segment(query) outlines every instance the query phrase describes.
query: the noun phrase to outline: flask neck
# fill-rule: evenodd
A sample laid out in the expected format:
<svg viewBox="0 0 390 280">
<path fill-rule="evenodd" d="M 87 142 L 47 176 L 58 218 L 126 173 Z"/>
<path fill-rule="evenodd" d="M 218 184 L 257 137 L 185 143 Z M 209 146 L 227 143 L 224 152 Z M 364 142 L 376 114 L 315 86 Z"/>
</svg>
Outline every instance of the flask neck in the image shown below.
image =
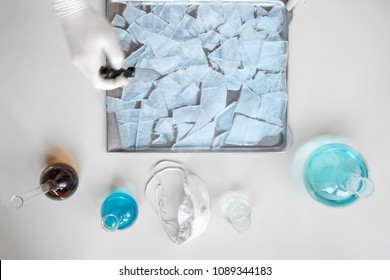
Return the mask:
<svg viewBox="0 0 390 280">
<path fill-rule="evenodd" d="M 35 198 L 43 195 L 49 192 L 49 191 L 58 189 L 59 185 L 54 181 L 50 180 L 45 183 L 39 186 L 33 188 L 21 194 L 13 196 L 10 202 L 13 208 L 19 208 L 23 206 L 26 202 L 30 201 Z"/>
<path fill-rule="evenodd" d="M 103 216 L 101 222 L 103 229 L 109 232 L 113 232 L 117 230 L 118 230 L 119 227 L 122 220 L 122 218 L 118 211 L 112 211 L 112 212 Z"/>
<path fill-rule="evenodd" d="M 223 210 L 224 214 L 228 221 L 237 232 L 241 233 L 248 230 L 250 227 L 251 221 L 250 217 L 251 215 L 251 211 L 250 206 L 248 202 L 244 197 L 240 196 L 234 196 L 229 198 L 224 202 L 223 206 Z"/>
<path fill-rule="evenodd" d="M 366 178 L 354 173 L 348 173 L 350 174 L 346 174 L 344 181 L 344 185 L 346 189 L 349 193 L 354 194 L 359 197 L 362 198 L 366 198 L 370 196 L 373 193 L 374 189 L 374 185 L 372 181 L 368 178 Z"/>
</svg>

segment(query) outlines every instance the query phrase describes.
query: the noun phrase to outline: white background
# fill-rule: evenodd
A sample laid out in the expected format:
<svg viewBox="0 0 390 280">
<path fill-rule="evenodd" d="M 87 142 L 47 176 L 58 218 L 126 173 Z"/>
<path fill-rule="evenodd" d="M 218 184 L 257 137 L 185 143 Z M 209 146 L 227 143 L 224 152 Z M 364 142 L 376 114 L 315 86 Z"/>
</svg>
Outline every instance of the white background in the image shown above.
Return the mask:
<svg viewBox="0 0 390 280">
<path fill-rule="evenodd" d="M 311 0 L 297 9 L 290 27 L 289 80 L 289 125 L 292 131 L 294 143 L 289 152 L 282 154 L 237 153 L 233 154 L 110 154 L 106 153 L 105 93 L 94 89 L 77 68 L 71 65 L 65 39 L 59 21 L 53 13 L 49 1 L 2 0 L 0 6 L 0 133 L 1 137 L 0 154 L 0 259 L 390 259 L 390 181 L 389 177 L 390 135 L 388 124 L 390 117 L 390 71 L 390 2 L 386 0 Z M 312 137 L 324 133 L 347 137 L 358 148 L 368 162 L 372 179 L 376 186 L 374 195 L 347 208 L 337 209 L 324 206 L 311 199 L 304 189 L 292 181 L 291 164 L 294 153 L 301 144 Z M 206 233 L 184 246 L 173 245 L 161 227 L 154 212 L 144 199 L 143 191 L 154 164 L 164 158 L 179 161 L 202 178 L 208 184 L 212 205 L 212 216 Z M 9 208 L 9 198 L 36 185 L 43 167 L 45 154 L 52 146 L 60 146 L 72 152 L 78 164 L 80 179 L 79 190 L 70 200 L 59 202 L 42 197 L 17 210 Z M 118 178 L 132 184 L 136 189 L 140 212 L 138 220 L 132 228 L 122 232 L 108 233 L 101 229 L 99 213 L 101 200 L 108 187 Z M 220 205 L 220 195 L 236 186 L 251 196 L 253 206 L 251 230 L 242 234 L 237 234 L 223 218 Z M 103 13 L 104 1 L 91 1 L 96 9 Z"/>
</svg>

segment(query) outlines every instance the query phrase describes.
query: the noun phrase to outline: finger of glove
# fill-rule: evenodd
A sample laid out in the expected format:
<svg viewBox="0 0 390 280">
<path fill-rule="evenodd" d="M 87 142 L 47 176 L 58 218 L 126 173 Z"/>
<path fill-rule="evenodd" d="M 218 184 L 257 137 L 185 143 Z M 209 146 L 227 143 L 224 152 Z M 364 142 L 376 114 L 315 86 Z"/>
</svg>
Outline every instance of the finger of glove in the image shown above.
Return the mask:
<svg viewBox="0 0 390 280">
<path fill-rule="evenodd" d="M 302 1 L 300 0 L 289 0 L 286 5 L 287 10 L 291 10 L 300 2 Z"/>
<path fill-rule="evenodd" d="M 98 75 L 93 81 L 93 84 L 95 88 L 105 90 L 112 90 L 117 88 L 122 87 L 127 84 L 129 80 L 125 77 L 121 75 L 115 78 L 111 79 L 104 79 Z"/>
<path fill-rule="evenodd" d="M 107 31 L 105 41 L 103 47 L 103 49 L 109 61 L 111 66 L 115 69 L 120 69 L 122 66 L 124 58 L 124 55 L 122 49 L 118 40 L 116 37 L 114 32 L 111 29 Z"/>
</svg>

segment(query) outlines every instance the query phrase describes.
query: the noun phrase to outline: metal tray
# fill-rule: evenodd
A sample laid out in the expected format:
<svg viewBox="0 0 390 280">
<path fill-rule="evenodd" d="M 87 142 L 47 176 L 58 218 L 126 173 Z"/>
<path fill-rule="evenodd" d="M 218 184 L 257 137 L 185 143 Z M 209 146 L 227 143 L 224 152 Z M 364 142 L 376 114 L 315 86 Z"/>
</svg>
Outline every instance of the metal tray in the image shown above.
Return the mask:
<svg viewBox="0 0 390 280">
<path fill-rule="evenodd" d="M 138 147 L 134 146 L 124 147 L 122 143 L 117 120 L 115 113 L 107 111 L 107 151 L 110 152 L 282 152 L 289 148 L 290 136 L 287 123 L 287 107 L 288 101 L 286 101 L 286 107 L 282 121 L 281 130 L 276 136 L 265 136 L 258 143 L 248 145 L 247 143 L 229 144 L 225 144 L 216 147 L 212 145 L 208 146 L 202 144 L 198 145 L 196 141 L 192 144 L 182 147 L 177 147 L 174 141 L 169 141 L 164 144 L 152 144 L 145 146 Z M 280 1 L 184 1 L 130 1 L 133 6 L 148 13 L 151 12 L 151 8 L 157 5 L 173 5 L 179 7 L 188 6 L 193 6 L 195 10 L 202 5 L 243 5 L 249 4 L 254 6 L 255 8 L 260 7 L 268 12 L 277 6 L 282 12 L 283 16 L 281 27 L 278 33 L 282 40 L 288 42 L 288 26 L 290 19 L 290 15 L 285 8 L 284 3 Z M 106 17 L 111 23 L 115 15 L 121 15 L 126 7 L 128 1 L 106 0 Z M 120 88 L 106 92 L 107 97 L 121 98 L 123 89 Z M 284 91 L 287 96 L 287 67 L 282 71 L 277 73 L 283 76 L 285 86 Z M 140 46 L 132 43 L 128 50 L 124 50 L 126 58 L 135 50 Z M 159 137 L 152 131 L 150 137 L 153 140 Z M 142 101 L 137 103 L 138 107 L 142 106 Z M 128 21 L 123 29 L 129 27 Z M 171 110 L 168 116 L 172 116 Z M 158 123 L 156 119 L 154 126 Z M 197 102 L 200 103 L 199 96 Z M 136 130 L 132 131 L 136 134 Z"/>
</svg>

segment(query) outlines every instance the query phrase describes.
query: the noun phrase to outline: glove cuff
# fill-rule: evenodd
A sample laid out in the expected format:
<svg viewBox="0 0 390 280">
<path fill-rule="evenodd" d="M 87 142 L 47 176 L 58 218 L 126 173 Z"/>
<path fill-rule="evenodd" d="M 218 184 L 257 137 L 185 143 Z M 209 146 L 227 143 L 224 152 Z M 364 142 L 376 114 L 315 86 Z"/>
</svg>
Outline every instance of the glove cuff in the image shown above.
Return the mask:
<svg viewBox="0 0 390 280">
<path fill-rule="evenodd" d="M 88 8 L 88 5 L 85 0 L 51 0 L 54 11 L 57 15 L 59 17 L 64 17 Z"/>
</svg>

